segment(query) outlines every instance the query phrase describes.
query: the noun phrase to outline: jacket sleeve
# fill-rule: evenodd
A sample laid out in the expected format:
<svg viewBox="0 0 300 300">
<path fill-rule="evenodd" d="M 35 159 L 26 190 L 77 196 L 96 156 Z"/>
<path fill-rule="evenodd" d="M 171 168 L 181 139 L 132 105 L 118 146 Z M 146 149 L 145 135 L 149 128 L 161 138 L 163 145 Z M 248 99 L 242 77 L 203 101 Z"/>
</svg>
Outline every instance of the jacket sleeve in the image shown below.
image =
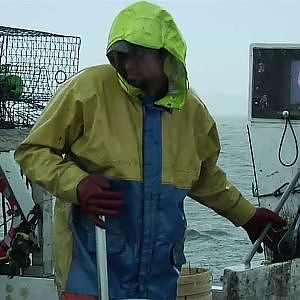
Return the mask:
<svg viewBox="0 0 300 300">
<path fill-rule="evenodd" d="M 87 174 L 75 164 L 72 160 L 68 159 L 71 147 L 74 142 L 82 134 L 83 130 L 82 103 L 77 99 L 70 83 L 67 83 L 58 90 L 36 123 L 27 137 L 15 151 L 15 160 L 19 163 L 22 170 L 28 179 L 37 183 L 57 197 L 66 201 L 77 203 L 76 186 Z"/>
<path fill-rule="evenodd" d="M 217 166 L 217 162 L 220 150 L 220 144 L 216 124 L 206 110 L 202 120 L 206 125 L 204 127 L 203 133 L 199 133 L 196 139 L 196 147 L 198 147 L 198 152 L 202 162 L 201 169 L 198 180 L 193 185 L 189 193 L 190 197 L 204 205 L 211 208 L 221 215 L 228 219 L 237 226 L 243 225 L 255 214 L 255 207 L 243 197 L 239 191 L 228 181 L 225 173 L 221 168 Z"/>
</svg>

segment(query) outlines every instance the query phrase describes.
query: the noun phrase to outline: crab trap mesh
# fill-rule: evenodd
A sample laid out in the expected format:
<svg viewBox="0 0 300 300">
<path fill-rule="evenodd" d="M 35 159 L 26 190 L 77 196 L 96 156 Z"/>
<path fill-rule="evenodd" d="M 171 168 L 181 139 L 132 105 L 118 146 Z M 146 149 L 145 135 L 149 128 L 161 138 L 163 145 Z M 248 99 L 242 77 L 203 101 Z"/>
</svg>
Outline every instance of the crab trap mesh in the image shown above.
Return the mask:
<svg viewBox="0 0 300 300">
<path fill-rule="evenodd" d="M 46 105 L 59 85 L 66 81 L 70 76 L 78 71 L 79 61 L 80 38 L 73 36 L 67 36 L 38 31 L 6 27 L 0 26 L 0 128 L 31 127 Z"/>
</svg>

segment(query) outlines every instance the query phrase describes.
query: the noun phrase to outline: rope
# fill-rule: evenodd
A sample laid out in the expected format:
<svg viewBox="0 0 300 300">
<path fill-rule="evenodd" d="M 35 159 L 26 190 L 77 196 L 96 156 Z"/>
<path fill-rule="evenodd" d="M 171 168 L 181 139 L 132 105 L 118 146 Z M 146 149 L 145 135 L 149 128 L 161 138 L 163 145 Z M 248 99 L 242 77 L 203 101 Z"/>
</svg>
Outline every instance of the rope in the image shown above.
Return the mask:
<svg viewBox="0 0 300 300">
<path fill-rule="evenodd" d="M 278 151 L 278 157 L 279 161 L 282 165 L 286 167 L 290 167 L 294 165 L 296 162 L 298 158 L 298 154 L 299 154 L 297 138 L 292 125 L 290 121 L 289 114 L 289 112 L 285 111 L 283 112 L 283 116 L 286 120 L 284 130 L 281 139 Z M 294 160 L 290 163 L 283 162 L 281 155 L 283 142 L 284 138 L 285 137 L 288 125 L 289 125 L 295 142 L 295 146 L 296 152 Z"/>
<path fill-rule="evenodd" d="M 248 140 L 249 142 L 250 150 L 252 165 L 254 175 L 255 183 L 255 189 L 256 193 L 255 193 L 258 200 L 258 204 L 260 207 L 260 197 L 258 189 L 258 183 L 256 169 L 255 163 L 253 150 L 251 137 L 250 130 L 248 124 L 247 125 Z M 252 187 L 253 195 L 254 197 L 254 189 L 253 184 L 252 182 Z"/>
<path fill-rule="evenodd" d="M 278 197 L 284 194 L 283 188 L 286 187 L 289 183 L 287 182 L 283 184 L 282 185 L 272 192 L 263 194 L 259 194 L 252 190 L 253 196 L 254 197 L 258 197 L 262 198 L 263 197 L 267 197 L 271 196 Z M 298 193 L 300 193 L 300 186 L 298 185 L 296 185 L 291 193 L 293 194 Z"/>
</svg>

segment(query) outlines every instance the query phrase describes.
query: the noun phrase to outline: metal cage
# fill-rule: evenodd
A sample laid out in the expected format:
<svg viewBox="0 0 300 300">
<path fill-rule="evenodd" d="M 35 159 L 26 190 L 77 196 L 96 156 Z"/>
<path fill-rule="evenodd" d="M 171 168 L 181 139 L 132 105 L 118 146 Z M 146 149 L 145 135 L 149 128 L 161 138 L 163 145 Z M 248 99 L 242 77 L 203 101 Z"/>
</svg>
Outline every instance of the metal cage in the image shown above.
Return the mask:
<svg viewBox="0 0 300 300">
<path fill-rule="evenodd" d="M 0 26 L 0 128 L 31 127 L 46 105 L 59 85 L 66 81 L 69 77 L 78 71 L 79 61 L 79 53 L 81 41 L 79 37 L 73 36 L 67 36 L 39 31 L 14 28 Z"/>
</svg>

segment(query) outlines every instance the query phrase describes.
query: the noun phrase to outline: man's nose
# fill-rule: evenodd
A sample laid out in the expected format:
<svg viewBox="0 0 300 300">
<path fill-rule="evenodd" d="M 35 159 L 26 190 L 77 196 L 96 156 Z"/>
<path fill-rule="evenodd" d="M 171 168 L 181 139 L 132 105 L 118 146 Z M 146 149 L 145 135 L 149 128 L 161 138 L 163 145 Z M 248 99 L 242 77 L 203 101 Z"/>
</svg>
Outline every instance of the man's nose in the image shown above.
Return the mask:
<svg viewBox="0 0 300 300">
<path fill-rule="evenodd" d="M 137 62 L 134 56 L 130 55 L 126 56 L 124 65 L 125 67 L 126 72 L 128 70 L 130 70 L 136 67 L 136 64 Z"/>
</svg>

